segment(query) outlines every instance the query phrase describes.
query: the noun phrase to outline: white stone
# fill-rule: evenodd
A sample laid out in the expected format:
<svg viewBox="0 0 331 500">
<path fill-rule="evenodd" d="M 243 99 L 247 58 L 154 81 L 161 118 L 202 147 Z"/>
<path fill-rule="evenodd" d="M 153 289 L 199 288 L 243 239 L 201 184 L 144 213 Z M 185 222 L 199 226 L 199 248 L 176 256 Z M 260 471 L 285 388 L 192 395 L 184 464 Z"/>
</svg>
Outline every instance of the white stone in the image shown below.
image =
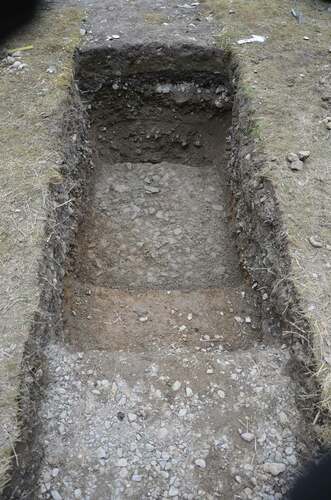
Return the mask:
<svg viewBox="0 0 331 500">
<path fill-rule="evenodd" d="M 195 461 L 195 465 L 200 468 L 205 469 L 206 467 L 206 463 L 204 459 L 200 458 L 201 459 L 196 459 Z"/>
<path fill-rule="evenodd" d="M 57 490 L 52 490 L 51 492 L 51 496 L 53 500 L 62 500 L 62 497 Z"/>
<path fill-rule="evenodd" d="M 263 464 L 263 468 L 264 472 L 268 473 L 274 476 L 277 476 L 284 472 L 286 469 L 286 467 L 284 463 L 279 463 L 273 462 L 275 463 L 270 462 L 272 463 L 267 463 Z"/>
<path fill-rule="evenodd" d="M 99 459 L 105 459 L 107 457 L 107 453 L 105 449 L 101 447 L 97 450 L 97 455 Z"/>
<path fill-rule="evenodd" d="M 241 437 L 244 441 L 249 442 L 253 441 L 254 439 L 254 434 L 253 434 L 249 432 L 245 432 L 241 434 Z"/>
<path fill-rule="evenodd" d="M 174 391 L 178 391 L 181 387 L 181 382 L 177 381 L 175 381 L 172 385 L 172 390 Z"/>
<path fill-rule="evenodd" d="M 185 392 L 186 392 L 186 396 L 188 397 L 192 397 L 193 396 L 193 392 L 191 388 L 190 387 L 186 387 Z"/>
<path fill-rule="evenodd" d="M 142 480 L 142 476 L 138 474 L 133 474 L 131 478 L 132 481 L 139 482 Z"/>
</svg>

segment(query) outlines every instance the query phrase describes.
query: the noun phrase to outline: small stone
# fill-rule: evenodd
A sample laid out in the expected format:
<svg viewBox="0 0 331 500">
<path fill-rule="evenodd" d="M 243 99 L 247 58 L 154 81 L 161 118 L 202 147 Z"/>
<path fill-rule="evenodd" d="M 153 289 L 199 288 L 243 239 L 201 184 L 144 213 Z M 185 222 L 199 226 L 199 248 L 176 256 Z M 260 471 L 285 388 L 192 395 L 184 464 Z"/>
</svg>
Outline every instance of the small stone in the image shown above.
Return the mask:
<svg viewBox="0 0 331 500">
<path fill-rule="evenodd" d="M 57 490 L 52 490 L 51 492 L 51 496 L 53 500 L 62 500 L 62 496 L 60 494 Z"/>
<path fill-rule="evenodd" d="M 181 228 L 177 228 L 174 230 L 174 234 L 177 236 L 178 236 L 182 233 L 182 229 Z"/>
<path fill-rule="evenodd" d="M 52 468 L 52 475 L 54 478 L 58 476 L 59 472 L 59 469 L 58 468 L 54 468 L 53 470 Z"/>
<path fill-rule="evenodd" d="M 133 413 L 128 413 L 127 418 L 130 423 L 135 422 L 137 419 L 137 415 Z"/>
<path fill-rule="evenodd" d="M 303 38 L 304 40 L 308 40 L 311 39 L 307 36 L 304 36 Z"/>
<path fill-rule="evenodd" d="M 314 247 L 317 248 L 321 248 L 323 246 L 322 242 L 318 241 L 314 236 L 311 236 L 309 239 L 310 244 Z"/>
<path fill-rule="evenodd" d="M 97 451 L 97 455 L 99 459 L 105 459 L 107 458 L 107 454 L 106 450 L 102 447 L 100 447 Z"/>
<path fill-rule="evenodd" d="M 250 499 L 251 499 L 253 495 L 253 491 L 252 489 L 247 487 L 247 488 L 244 489 L 244 492 L 247 498 Z"/>
<path fill-rule="evenodd" d="M 75 489 L 74 492 L 74 497 L 77 499 L 81 499 L 82 497 L 82 493 L 80 489 Z"/>
<path fill-rule="evenodd" d="M 183 409 L 180 409 L 178 414 L 180 418 L 181 417 L 182 417 L 186 415 L 187 414 L 187 410 L 185 408 L 181 408 Z"/>
<path fill-rule="evenodd" d="M 187 329 L 186 325 L 182 325 L 179 327 L 179 331 L 185 331 Z"/>
<path fill-rule="evenodd" d="M 300 160 L 305 161 L 310 155 L 311 154 L 309 150 L 298 151 L 298 156 Z"/>
<path fill-rule="evenodd" d="M 235 316 L 234 318 L 236 322 L 241 324 L 242 322 L 243 324 L 243 319 L 239 316 Z"/>
<path fill-rule="evenodd" d="M 139 321 L 143 323 L 148 321 L 148 316 L 143 316 L 139 318 Z"/>
<path fill-rule="evenodd" d="M 288 153 L 287 156 L 287 160 L 291 163 L 296 161 L 300 159 L 299 158 L 297 154 L 293 153 Z"/>
<path fill-rule="evenodd" d="M 193 396 L 193 392 L 191 388 L 190 387 L 186 387 L 185 392 L 187 397 L 191 397 Z"/>
<path fill-rule="evenodd" d="M 253 434 L 249 432 L 245 432 L 240 435 L 243 440 L 247 442 L 250 442 L 254 440 L 254 434 Z"/>
<path fill-rule="evenodd" d="M 206 467 L 206 463 L 204 459 L 200 458 L 201 459 L 196 459 L 195 462 L 194 462 L 196 466 L 202 469 L 205 469 Z"/>
<path fill-rule="evenodd" d="M 127 467 L 128 463 L 127 464 L 127 459 L 123 458 L 120 458 L 117 462 L 117 466 L 120 467 Z"/>
<path fill-rule="evenodd" d="M 46 73 L 52 74 L 56 73 L 56 67 L 54 66 L 49 66 L 46 71 L 48 72 Z"/>
<path fill-rule="evenodd" d="M 252 321 L 250 317 L 248 316 L 246 317 L 245 318 L 245 323 L 250 324 Z"/>
<path fill-rule="evenodd" d="M 222 390 L 218 390 L 217 393 L 220 398 L 223 399 L 225 398 L 225 392 Z"/>
<path fill-rule="evenodd" d="M 287 457 L 287 460 L 290 465 L 295 466 L 297 465 L 297 460 L 295 456 L 293 455 L 291 455 Z"/>
<path fill-rule="evenodd" d="M 133 474 L 131 478 L 132 481 L 139 482 L 142 480 L 142 476 L 138 474 Z"/>
<path fill-rule="evenodd" d="M 168 495 L 170 497 L 174 497 L 179 495 L 179 490 L 176 488 L 172 486 L 171 486 L 169 490 Z"/>
<path fill-rule="evenodd" d="M 150 194 L 156 194 L 160 192 L 160 189 L 156 187 L 152 186 L 145 186 L 145 191 Z"/>
<path fill-rule="evenodd" d="M 274 462 L 276 463 L 267 463 L 263 464 L 263 468 L 264 472 L 268 473 L 276 477 L 277 476 L 284 472 L 286 469 L 286 467 L 284 463 L 278 463 Z"/>
<path fill-rule="evenodd" d="M 86 30 L 82 28 L 80 30 L 80 35 L 82 36 L 86 35 Z"/>
<path fill-rule="evenodd" d="M 187 316 L 187 318 L 190 322 L 193 318 L 193 317 L 192 313 L 189 313 Z"/>
<path fill-rule="evenodd" d="M 208 368 L 206 371 L 207 374 L 213 374 L 214 372 L 215 371 L 211 368 Z"/>
<path fill-rule="evenodd" d="M 303 161 L 302 161 L 298 159 L 298 160 L 291 162 L 289 166 L 292 171 L 301 171 L 303 169 L 304 165 Z"/>
<path fill-rule="evenodd" d="M 178 391 L 181 387 L 181 382 L 177 381 L 175 381 L 172 385 L 172 390 L 174 391 Z"/>
</svg>

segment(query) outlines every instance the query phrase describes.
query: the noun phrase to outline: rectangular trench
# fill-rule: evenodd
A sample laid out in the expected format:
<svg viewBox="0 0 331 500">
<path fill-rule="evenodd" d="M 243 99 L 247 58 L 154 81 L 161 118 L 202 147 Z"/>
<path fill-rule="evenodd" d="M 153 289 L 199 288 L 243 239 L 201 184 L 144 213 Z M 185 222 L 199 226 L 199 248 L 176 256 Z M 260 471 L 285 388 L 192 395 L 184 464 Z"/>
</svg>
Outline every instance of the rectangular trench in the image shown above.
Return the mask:
<svg viewBox="0 0 331 500">
<path fill-rule="evenodd" d="M 65 338 L 76 347 L 118 350 L 154 350 L 173 344 L 201 345 L 201 338 L 222 342 L 229 349 L 250 346 L 257 338 L 257 321 L 250 291 L 244 283 L 229 223 L 230 201 L 227 184 L 227 154 L 231 121 L 231 93 L 224 76 L 215 71 L 193 71 L 189 73 L 160 72 L 130 73 L 122 78 L 116 70 L 93 96 L 89 106 L 91 124 L 90 140 L 93 153 L 94 169 L 86 212 L 74 247 L 73 268 L 66 282 Z"/>
<path fill-rule="evenodd" d="M 13 485 L 14 495 L 7 498 L 66 499 L 102 500 L 115 499 L 223 499 L 281 498 L 297 462 L 301 418 L 295 405 L 295 386 L 285 369 L 289 359 L 287 351 L 261 341 L 259 312 L 254 295 L 241 273 L 231 222 L 231 199 L 228 187 L 228 137 L 231 124 L 232 89 L 229 82 L 226 55 L 221 51 L 183 46 L 178 49 L 147 47 L 92 52 L 78 57 L 77 85 L 88 115 L 92 167 L 88 174 L 86 163 L 81 165 L 90 183 L 73 216 L 81 220 L 67 260 L 64 283 L 63 336 L 51 339 L 44 351 L 47 385 L 40 406 L 33 441 L 26 451 L 26 465 L 22 469 L 22 482 Z M 266 473 L 270 464 L 279 465 L 279 474 Z"/>
</svg>

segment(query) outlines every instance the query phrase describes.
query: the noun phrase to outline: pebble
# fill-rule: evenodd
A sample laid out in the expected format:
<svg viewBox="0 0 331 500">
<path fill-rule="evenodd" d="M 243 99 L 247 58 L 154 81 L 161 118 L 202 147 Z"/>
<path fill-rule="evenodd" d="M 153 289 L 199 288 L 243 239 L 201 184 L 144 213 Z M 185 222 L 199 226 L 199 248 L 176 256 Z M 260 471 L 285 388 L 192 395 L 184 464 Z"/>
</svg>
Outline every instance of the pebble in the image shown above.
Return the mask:
<svg viewBox="0 0 331 500">
<path fill-rule="evenodd" d="M 97 455 L 99 459 L 103 459 L 107 458 L 107 453 L 105 449 L 101 447 L 97 449 Z"/>
<path fill-rule="evenodd" d="M 156 187 L 152 186 L 145 186 L 145 191 L 150 194 L 156 194 L 160 192 L 160 189 Z"/>
<path fill-rule="evenodd" d="M 297 154 L 293 153 L 288 153 L 287 156 L 287 160 L 291 163 L 299 160 L 299 158 Z"/>
<path fill-rule="evenodd" d="M 131 478 L 132 481 L 139 482 L 142 480 L 142 476 L 138 474 L 133 474 Z"/>
<path fill-rule="evenodd" d="M 206 467 L 206 463 L 204 459 L 200 458 L 201 459 L 196 459 L 195 461 L 195 465 L 200 468 L 205 469 Z"/>
<path fill-rule="evenodd" d="M 127 467 L 128 463 L 127 464 L 127 459 L 123 458 L 119 459 L 117 462 L 117 466 L 120 467 Z"/>
<path fill-rule="evenodd" d="M 51 492 L 51 496 L 53 500 L 62 500 L 62 497 L 57 490 L 52 490 Z"/>
<path fill-rule="evenodd" d="M 172 385 L 172 390 L 174 391 L 178 391 L 181 387 L 181 382 L 177 381 L 175 381 Z"/>
<path fill-rule="evenodd" d="M 276 477 L 277 476 L 282 473 L 286 470 L 286 467 L 284 463 L 271 462 L 269 463 L 265 463 L 263 464 L 263 468 L 264 472 L 268 473 Z"/>
<path fill-rule="evenodd" d="M 74 497 L 77 499 L 81 499 L 82 497 L 82 493 L 80 489 L 76 489 L 75 491 L 74 489 Z"/>
<path fill-rule="evenodd" d="M 244 441 L 249 442 L 253 441 L 254 439 L 254 434 L 253 434 L 249 432 L 245 432 L 241 434 L 241 437 Z"/>
<path fill-rule="evenodd" d="M 297 460 L 295 456 L 293 455 L 291 455 L 287 457 L 287 460 L 290 465 L 295 466 L 297 464 Z"/>
<path fill-rule="evenodd" d="M 292 162 L 291 161 L 289 166 L 292 171 L 301 171 L 303 169 L 304 165 L 303 160 L 302 162 L 299 158 L 298 160 Z"/>
<path fill-rule="evenodd" d="M 139 321 L 143 323 L 148 321 L 148 316 L 143 316 L 139 318 Z"/>
<path fill-rule="evenodd" d="M 137 415 L 133 413 L 128 413 L 127 418 L 130 423 L 135 422 L 137 419 Z"/>
<path fill-rule="evenodd" d="M 316 248 L 320 248 L 324 245 L 321 242 L 314 238 L 316 237 L 312 236 L 309 239 L 310 244 L 314 247 Z"/>
<path fill-rule="evenodd" d="M 298 152 L 298 158 L 303 161 L 305 161 L 310 155 L 311 154 L 309 150 L 303 150 Z"/>
<path fill-rule="evenodd" d="M 176 488 L 172 486 L 171 486 L 169 490 L 168 495 L 170 497 L 174 497 L 179 495 L 179 490 Z"/>
<path fill-rule="evenodd" d="M 188 397 L 192 397 L 193 396 L 193 392 L 191 388 L 190 387 L 186 387 L 185 392 L 186 392 L 186 396 Z"/>
</svg>

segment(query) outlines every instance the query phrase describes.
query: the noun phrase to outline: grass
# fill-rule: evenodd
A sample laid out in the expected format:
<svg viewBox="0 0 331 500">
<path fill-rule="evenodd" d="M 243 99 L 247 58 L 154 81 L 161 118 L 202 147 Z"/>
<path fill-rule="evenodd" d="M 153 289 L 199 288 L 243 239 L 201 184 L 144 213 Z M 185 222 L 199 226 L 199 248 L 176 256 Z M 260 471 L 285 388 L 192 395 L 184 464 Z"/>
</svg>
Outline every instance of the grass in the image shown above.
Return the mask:
<svg viewBox="0 0 331 500">
<path fill-rule="evenodd" d="M 32 329 L 34 314 L 38 309 L 41 289 L 38 283 L 38 268 L 45 242 L 44 228 L 46 217 L 46 205 L 49 182 L 59 179 L 57 163 L 63 153 L 60 140 L 61 118 L 68 100 L 68 90 L 72 82 L 73 53 L 80 40 L 80 25 L 83 13 L 80 8 L 65 8 L 50 10 L 30 28 L 12 40 L 8 41 L 8 48 L 18 47 L 28 47 L 19 59 L 28 65 L 22 72 L 11 72 L 4 63 L 0 68 L 0 107 L 2 119 L 0 125 L 1 156 L 0 161 L 0 203 L 1 209 L 0 232 L 0 260 L 2 287 L 0 295 L 0 308 L 2 319 L 2 328 L 0 340 L 0 414 L 2 429 L 0 440 L 0 493 L 7 481 L 11 459 L 15 453 L 15 444 L 20 435 L 19 408 L 22 381 L 21 372 L 24 347 Z M 50 75 L 46 69 L 53 64 L 58 72 Z"/>
<path fill-rule="evenodd" d="M 328 332 L 331 301 L 331 283 L 330 272 L 324 265 L 330 259 L 327 245 L 331 245 L 330 226 L 327 222 L 327 214 L 331 213 L 330 160 L 331 155 L 330 134 L 323 125 L 322 120 L 329 114 L 320 97 L 330 94 L 329 64 L 330 58 L 330 16 L 324 3 L 301 1 L 296 6 L 304 15 L 304 22 L 300 25 L 291 14 L 292 4 L 281 0 L 252 0 L 245 2 L 238 0 L 205 0 L 204 5 L 219 24 L 218 44 L 232 54 L 232 59 L 241 67 L 237 91 L 252 111 L 249 127 L 245 132 L 265 158 L 274 158 L 274 162 L 266 161 L 259 174 L 270 181 L 274 187 L 287 236 L 291 266 L 290 278 L 300 300 L 300 307 L 310 326 L 317 373 L 322 389 L 322 404 L 331 412 L 331 361 L 327 361 L 331 340 Z M 302 172 L 292 172 L 288 167 L 286 156 L 288 152 L 297 152 L 303 149 L 311 151 L 311 155 Z M 254 34 L 268 37 L 264 43 L 238 45 L 237 40 Z M 317 250 L 310 245 L 309 238 L 315 234 L 323 243 L 323 248 Z"/>
</svg>

